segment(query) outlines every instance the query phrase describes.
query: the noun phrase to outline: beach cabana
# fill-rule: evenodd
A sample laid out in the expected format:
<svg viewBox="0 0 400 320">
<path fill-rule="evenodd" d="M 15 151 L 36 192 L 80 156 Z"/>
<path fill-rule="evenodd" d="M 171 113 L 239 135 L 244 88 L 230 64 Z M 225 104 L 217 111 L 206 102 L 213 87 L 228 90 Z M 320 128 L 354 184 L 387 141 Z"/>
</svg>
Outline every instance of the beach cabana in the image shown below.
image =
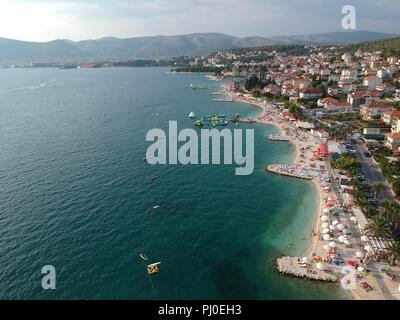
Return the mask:
<svg viewBox="0 0 400 320">
<path fill-rule="evenodd" d="M 329 243 L 329 246 L 332 248 L 338 247 L 337 246 L 336 242 L 333 241 Z"/>
<path fill-rule="evenodd" d="M 330 219 L 326 216 L 322 216 L 321 219 L 323 222 L 327 221 Z"/>
<path fill-rule="evenodd" d="M 327 241 L 331 240 L 331 238 L 329 234 L 324 234 L 323 236 L 323 240 Z"/>
<path fill-rule="evenodd" d="M 326 266 L 322 263 L 317 263 L 316 265 L 317 269 L 322 270 L 326 270 Z"/>
<path fill-rule="evenodd" d="M 356 257 L 359 258 L 363 258 L 365 256 L 364 253 L 360 252 L 362 251 L 357 251 L 355 254 Z"/>
<path fill-rule="evenodd" d="M 307 257 L 303 257 L 302 260 L 302 262 L 307 264 L 311 262 L 309 258 Z"/>
<path fill-rule="evenodd" d="M 368 245 L 364 247 L 364 251 L 365 250 L 368 252 L 372 251 L 374 249 L 369 245 Z"/>
<path fill-rule="evenodd" d="M 362 236 L 361 239 L 362 242 L 368 242 L 369 240 L 367 236 Z"/>
<path fill-rule="evenodd" d="M 344 245 L 347 247 L 351 247 L 352 243 L 348 240 L 347 239 L 343 241 Z"/>
<path fill-rule="evenodd" d="M 324 228 L 329 228 L 329 224 L 325 222 L 325 223 L 322 224 L 322 228 L 323 228 L 326 229 Z"/>
<path fill-rule="evenodd" d="M 342 224 L 338 224 L 336 227 L 337 229 L 343 231 L 345 228 L 346 227 Z"/>
<path fill-rule="evenodd" d="M 326 234 L 330 233 L 330 229 L 326 228 L 324 229 L 323 229 L 322 233 L 325 234 Z"/>
</svg>

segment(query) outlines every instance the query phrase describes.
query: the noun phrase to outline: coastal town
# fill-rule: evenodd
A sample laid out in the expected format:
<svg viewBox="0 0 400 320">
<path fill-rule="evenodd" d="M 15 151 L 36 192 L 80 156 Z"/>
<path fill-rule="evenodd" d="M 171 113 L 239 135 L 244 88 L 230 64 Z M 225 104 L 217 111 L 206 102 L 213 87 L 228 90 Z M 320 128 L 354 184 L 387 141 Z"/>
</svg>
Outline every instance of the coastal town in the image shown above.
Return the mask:
<svg viewBox="0 0 400 320">
<path fill-rule="evenodd" d="M 277 257 L 276 270 L 283 275 L 336 283 L 355 299 L 384 299 L 391 300 L 400 299 L 400 65 L 398 52 L 367 51 L 360 48 L 347 51 L 345 47 L 293 47 L 285 51 L 269 51 L 265 49 L 253 49 L 237 51 L 222 51 L 210 56 L 193 59 L 191 66 L 220 68 L 216 75 L 209 75 L 211 79 L 224 79 L 223 93 L 229 98 L 220 101 L 249 103 L 260 107 L 261 113 L 254 121 L 279 126 L 281 135 L 268 138 L 274 143 L 293 143 L 297 150 L 296 158 L 291 165 L 271 164 L 265 167 L 268 173 L 313 181 L 319 190 L 320 204 L 311 235 L 310 245 L 304 257 Z"/>
</svg>

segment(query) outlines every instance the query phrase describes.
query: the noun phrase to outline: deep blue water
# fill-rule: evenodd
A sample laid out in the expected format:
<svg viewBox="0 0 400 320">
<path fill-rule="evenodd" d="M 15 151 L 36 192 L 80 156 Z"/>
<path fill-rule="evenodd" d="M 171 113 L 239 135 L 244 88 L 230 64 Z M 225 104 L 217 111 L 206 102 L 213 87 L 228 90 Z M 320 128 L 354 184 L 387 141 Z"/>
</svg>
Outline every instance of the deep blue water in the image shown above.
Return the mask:
<svg viewBox="0 0 400 320">
<path fill-rule="evenodd" d="M 142 159 L 150 143 L 145 141 L 146 132 L 153 128 L 167 128 L 169 120 L 178 120 L 179 129 L 194 127 L 187 116 L 191 110 L 199 115 L 225 113 L 228 117 L 238 112 L 243 116 L 255 115 L 259 112 L 256 108 L 242 104 L 209 102 L 218 84 L 200 75 L 184 75 L 168 74 L 164 68 L 112 68 L 69 70 L 47 69 L 0 69 L 0 298 L 22 299 L 96 299 L 100 298 L 149 299 L 314 299 L 339 298 L 339 292 L 333 286 L 280 277 L 273 270 L 275 257 L 282 254 L 303 254 L 306 250 L 315 212 L 316 190 L 311 183 L 269 174 L 264 171 L 265 164 L 280 162 L 289 163 L 294 156 L 294 147 L 285 143 L 272 143 L 265 138 L 277 128 L 256 124 L 241 124 L 239 128 L 255 128 L 255 172 L 250 176 L 235 176 L 234 165 L 194 166 L 151 166 Z M 57 272 L 57 290 L 44 291 L 41 286 L 41 267 L 48 264 L 53 265 Z M 137 256 L 143 252 L 154 262 L 161 261 L 160 273 L 148 277 L 144 262 Z M 189 83 L 207 86 L 208 90 L 190 90 Z M 159 180 L 151 181 L 150 176 L 159 176 Z M 151 208 L 156 205 L 161 206 L 157 211 Z"/>
</svg>

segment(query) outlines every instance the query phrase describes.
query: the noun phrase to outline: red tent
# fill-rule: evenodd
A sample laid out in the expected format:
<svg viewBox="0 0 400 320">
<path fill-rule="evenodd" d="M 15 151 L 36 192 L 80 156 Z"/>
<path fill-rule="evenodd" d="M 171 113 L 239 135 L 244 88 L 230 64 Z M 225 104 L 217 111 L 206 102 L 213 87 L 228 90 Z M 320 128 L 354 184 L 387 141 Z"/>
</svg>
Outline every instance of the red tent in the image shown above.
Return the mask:
<svg viewBox="0 0 400 320">
<path fill-rule="evenodd" d="M 323 156 L 329 155 L 328 147 L 326 143 L 322 143 L 324 144 L 321 144 L 317 150 L 317 155 L 320 156 L 322 155 Z"/>
</svg>

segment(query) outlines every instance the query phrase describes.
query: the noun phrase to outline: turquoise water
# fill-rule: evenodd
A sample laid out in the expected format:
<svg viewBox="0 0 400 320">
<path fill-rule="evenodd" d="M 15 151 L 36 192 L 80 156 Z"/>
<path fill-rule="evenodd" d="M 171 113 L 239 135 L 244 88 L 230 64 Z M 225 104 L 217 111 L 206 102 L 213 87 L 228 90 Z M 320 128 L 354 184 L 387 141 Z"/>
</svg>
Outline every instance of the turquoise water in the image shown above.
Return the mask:
<svg viewBox="0 0 400 320">
<path fill-rule="evenodd" d="M 0 70 L 0 185 L 0 298 L 71 299 L 123 298 L 128 299 L 320 299 L 341 297 L 340 292 L 333 286 L 280 277 L 273 270 L 275 257 L 279 255 L 305 253 L 315 211 L 316 190 L 312 183 L 268 174 L 263 170 L 266 164 L 278 162 L 290 163 L 294 156 L 294 147 L 285 143 L 272 143 L 265 138 L 278 130 L 273 126 L 241 124 L 239 128 L 255 128 L 255 170 L 252 176 L 234 176 L 234 165 L 194 166 L 150 166 L 142 159 L 149 144 L 145 140 L 146 132 L 155 127 L 166 129 L 170 120 L 177 120 L 179 128 L 193 127 L 187 116 L 191 110 L 198 115 L 220 113 L 230 116 L 238 112 L 243 116 L 256 115 L 259 109 L 243 104 L 210 102 L 216 83 L 200 75 L 182 75 L 166 74 L 167 69 L 112 68 L 71 70 L 45 69 Z M 41 288 L 41 267 L 48 264 L 53 265 L 57 272 L 57 290 L 45 291 Z M 162 261 L 159 274 L 148 277 L 144 262 L 137 257 L 142 251 L 154 262 Z M 191 91 L 189 83 L 207 86 L 208 90 Z M 151 181 L 150 176 L 159 176 L 159 180 Z M 151 208 L 156 205 L 161 206 L 157 211 Z"/>
</svg>

